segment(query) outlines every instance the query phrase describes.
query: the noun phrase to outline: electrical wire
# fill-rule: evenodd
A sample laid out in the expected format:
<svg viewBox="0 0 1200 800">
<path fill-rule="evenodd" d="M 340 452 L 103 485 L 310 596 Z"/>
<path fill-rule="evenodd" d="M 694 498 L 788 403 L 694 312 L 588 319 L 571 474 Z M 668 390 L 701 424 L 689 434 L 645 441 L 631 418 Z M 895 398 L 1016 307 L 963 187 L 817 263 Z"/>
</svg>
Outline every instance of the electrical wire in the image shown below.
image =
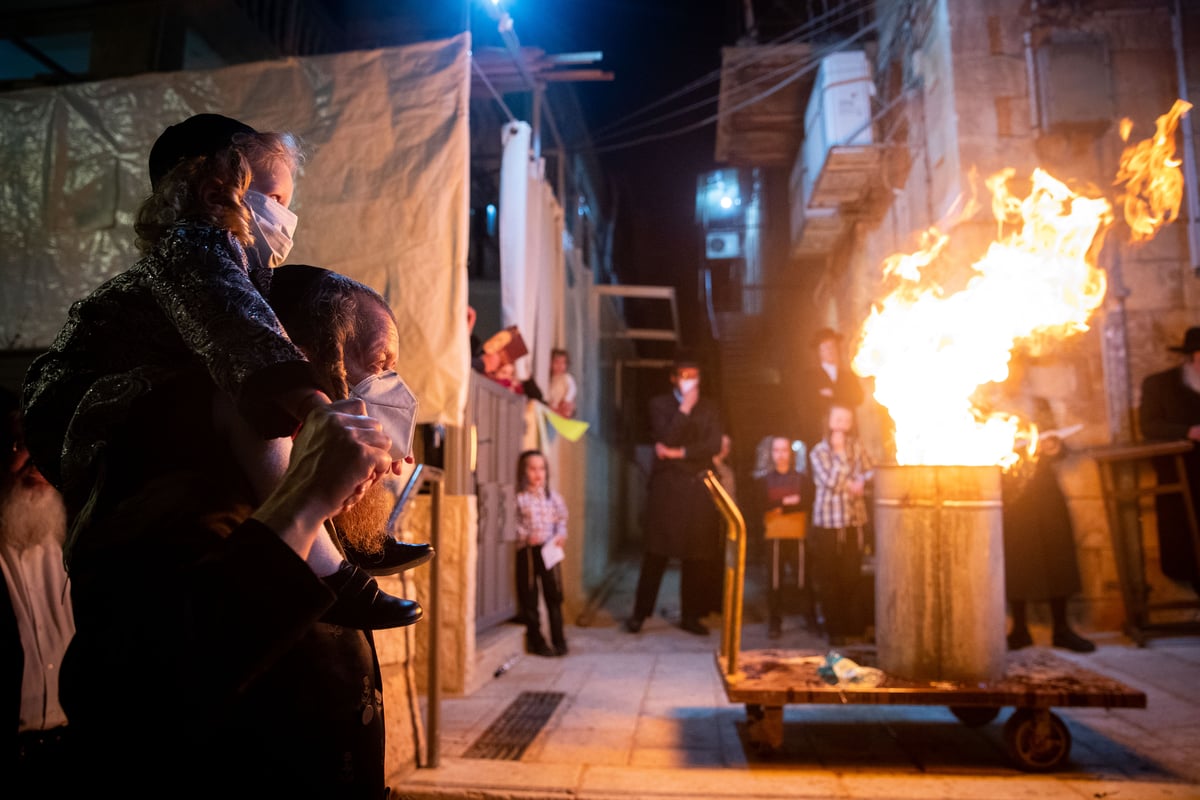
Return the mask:
<svg viewBox="0 0 1200 800">
<path fill-rule="evenodd" d="M 751 105 L 755 104 L 781 90 L 795 81 L 818 68 L 821 58 L 843 50 L 846 46 L 878 28 L 878 22 L 872 22 L 850 36 L 818 52 L 811 60 L 788 76 L 766 90 L 758 94 L 696 122 L 673 131 L 657 134 L 650 134 L 625 142 L 595 147 L 593 152 L 600 153 L 611 152 L 646 143 L 676 137 L 702 128 Z M 772 75 L 781 72 L 777 70 Z"/>
<path fill-rule="evenodd" d="M 472 54 L 470 57 L 472 67 L 507 116 L 510 123 L 517 122 L 518 120 L 489 80 Z"/>
<path fill-rule="evenodd" d="M 860 0 L 857 6 L 853 5 L 840 6 L 823 13 L 765 43 L 762 47 L 791 43 L 795 39 L 815 37 L 830 31 L 872 7 L 869 0 Z M 694 80 L 682 87 L 616 120 L 599 127 L 592 136 L 593 141 L 608 138 L 608 132 L 667 102 L 686 95 L 720 78 L 723 69 L 717 68 Z M 717 97 L 712 98 L 635 126 L 642 127 L 680 114 L 715 101 Z M 739 63 L 739 67 L 747 66 L 773 55 L 766 51 L 753 55 Z M 764 78 L 760 75 L 746 85 L 750 85 Z"/>
</svg>

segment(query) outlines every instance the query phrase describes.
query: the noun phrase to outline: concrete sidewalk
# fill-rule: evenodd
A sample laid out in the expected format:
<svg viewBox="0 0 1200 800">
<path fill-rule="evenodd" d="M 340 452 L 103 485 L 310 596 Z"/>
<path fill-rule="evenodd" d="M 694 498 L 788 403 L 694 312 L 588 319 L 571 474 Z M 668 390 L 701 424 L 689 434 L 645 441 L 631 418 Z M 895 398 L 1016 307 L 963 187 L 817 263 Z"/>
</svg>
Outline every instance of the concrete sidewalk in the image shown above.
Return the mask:
<svg viewBox="0 0 1200 800">
<path fill-rule="evenodd" d="M 1112 798 L 1122 800 L 1200 798 L 1200 637 L 1158 638 L 1142 649 L 1118 634 L 1090 634 L 1100 647 L 1094 654 L 1054 653 L 1146 693 L 1147 709 L 1056 708 L 1074 738 L 1068 763 L 1053 774 L 1037 775 L 1016 768 L 1005 753 L 1000 727 L 1013 710 L 1006 707 L 994 722 L 975 729 L 961 724 L 945 706 L 787 705 L 783 749 L 761 755 L 744 742 L 745 707 L 728 703 L 713 656 L 720 640 L 716 627 L 707 639 L 684 632 L 660 616 L 649 619 L 640 635 L 629 634 L 618 624 L 636 574 L 628 576 L 590 627 L 568 627 L 569 655 L 559 658 L 519 655 L 506 671 L 467 697 L 442 699 L 437 767 L 421 767 L 393 784 L 395 797 L 422 798 L 663 798 L 979 798 L 983 800 Z M 470 747 L 522 692 L 558 692 L 564 695 L 551 717 L 517 760 L 464 757 Z M 826 646 L 790 617 L 791 626 L 772 647 L 823 650 Z M 743 649 L 767 648 L 764 625 L 750 614 L 743 633 Z M 666 580 L 660 597 L 670 618 L 677 585 Z M 1046 643 L 1049 632 L 1034 629 L 1035 640 Z"/>
</svg>

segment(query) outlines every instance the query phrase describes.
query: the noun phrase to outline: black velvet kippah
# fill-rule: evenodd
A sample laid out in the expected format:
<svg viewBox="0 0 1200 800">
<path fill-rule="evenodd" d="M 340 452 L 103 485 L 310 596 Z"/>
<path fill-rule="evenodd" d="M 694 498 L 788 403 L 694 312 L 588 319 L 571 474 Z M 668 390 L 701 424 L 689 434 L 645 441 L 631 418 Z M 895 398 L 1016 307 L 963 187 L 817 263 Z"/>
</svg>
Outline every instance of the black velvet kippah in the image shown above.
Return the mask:
<svg viewBox="0 0 1200 800">
<path fill-rule="evenodd" d="M 182 161 L 201 156 L 209 156 L 229 146 L 235 135 L 240 133 L 255 134 L 255 130 L 244 123 L 219 114 L 203 113 L 166 128 L 153 145 L 149 157 L 149 169 L 152 187 L 156 189 L 162 178 Z"/>
</svg>

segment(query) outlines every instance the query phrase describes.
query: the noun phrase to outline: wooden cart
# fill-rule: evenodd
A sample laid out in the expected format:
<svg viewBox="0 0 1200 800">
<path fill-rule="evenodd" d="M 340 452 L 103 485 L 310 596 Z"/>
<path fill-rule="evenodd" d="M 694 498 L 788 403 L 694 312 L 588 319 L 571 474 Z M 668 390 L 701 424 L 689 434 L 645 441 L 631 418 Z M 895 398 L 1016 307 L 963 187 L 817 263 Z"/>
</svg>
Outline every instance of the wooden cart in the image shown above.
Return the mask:
<svg viewBox="0 0 1200 800">
<path fill-rule="evenodd" d="M 911 681 L 884 674 L 874 687 L 847 682 L 831 685 L 818 674 L 822 652 L 772 649 L 740 651 L 745 563 L 745 524 L 740 511 L 710 471 L 705 482 L 727 524 L 722 637 L 716 661 L 729 702 L 746 704 L 748 738 L 753 747 L 770 751 L 782 747 L 784 706 L 799 704 L 943 705 L 967 726 L 976 727 L 992 722 L 1006 705 L 1016 708 L 1004 724 L 1003 735 L 1008 753 L 1017 766 L 1028 771 L 1050 772 L 1067 760 L 1072 742 L 1068 727 L 1051 707 L 1146 708 L 1146 695 L 1115 680 L 1083 668 L 1048 651 L 1032 648 L 1009 653 L 1001 679 L 982 685 Z M 864 667 L 875 667 L 872 648 L 846 648 L 843 653 Z"/>
</svg>

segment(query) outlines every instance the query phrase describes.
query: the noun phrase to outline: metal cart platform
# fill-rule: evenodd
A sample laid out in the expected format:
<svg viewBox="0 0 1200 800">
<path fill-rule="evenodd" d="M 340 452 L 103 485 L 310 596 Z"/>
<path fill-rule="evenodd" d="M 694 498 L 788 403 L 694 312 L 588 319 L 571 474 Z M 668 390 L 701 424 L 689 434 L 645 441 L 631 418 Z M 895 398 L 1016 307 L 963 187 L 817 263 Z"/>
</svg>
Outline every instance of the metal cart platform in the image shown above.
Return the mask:
<svg viewBox="0 0 1200 800">
<path fill-rule="evenodd" d="M 754 748 L 771 752 L 783 745 L 783 707 L 798 704 L 944 705 L 965 725 L 976 728 L 994 721 L 1005 706 L 1015 707 L 1002 729 L 1008 755 L 1019 768 L 1033 772 L 1051 772 L 1068 759 L 1072 736 L 1064 721 L 1050 710 L 1055 707 L 1146 708 L 1146 694 L 1115 680 L 1083 668 L 1048 651 L 1033 648 L 1007 653 L 1004 675 L 998 680 L 978 685 L 947 682 L 914 682 L 883 673 L 876 685 L 861 685 L 850 682 L 828 683 L 818 672 L 823 652 L 774 649 L 740 651 L 745 570 L 746 528 L 740 511 L 711 471 L 704 480 L 726 523 L 725 576 L 721 641 L 715 660 L 729 702 L 745 704 L 747 717 L 747 739 Z M 876 667 L 872 660 L 873 648 L 847 648 L 840 651 L 863 667 Z"/>
</svg>

